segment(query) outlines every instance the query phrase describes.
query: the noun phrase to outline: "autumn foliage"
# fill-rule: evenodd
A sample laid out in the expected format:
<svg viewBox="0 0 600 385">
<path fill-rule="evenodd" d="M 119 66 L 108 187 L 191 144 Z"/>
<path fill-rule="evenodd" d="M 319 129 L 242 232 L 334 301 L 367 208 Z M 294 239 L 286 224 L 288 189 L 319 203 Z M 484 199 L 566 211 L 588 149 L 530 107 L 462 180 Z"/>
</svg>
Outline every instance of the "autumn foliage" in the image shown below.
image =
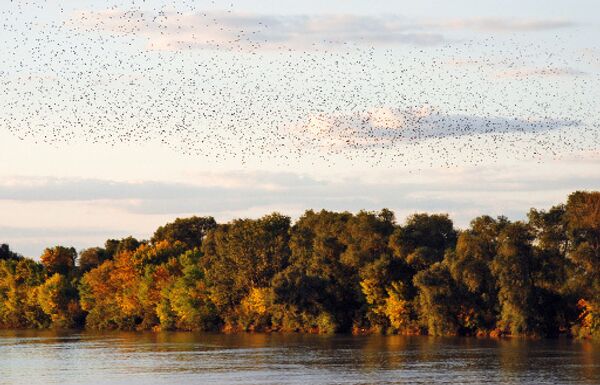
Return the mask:
<svg viewBox="0 0 600 385">
<path fill-rule="evenodd" d="M 479 216 L 464 230 L 456 230 L 447 215 L 416 214 L 397 225 L 392 211 L 348 213 L 307 211 L 293 224 L 290 218 L 276 213 L 257 219 L 239 219 L 220 225 L 211 217 L 182 218 L 160 227 L 148 242 L 130 238 L 108 241 L 102 246 L 78 251 L 58 246 L 44 250 L 39 263 L 12 252 L 7 245 L 0 246 L 0 328 L 76 328 L 134 330 L 161 330 L 280 331 L 318 333 L 352 332 L 444 335 L 555 336 L 562 334 L 585 338 L 600 338 L 600 192 L 576 192 L 570 195 L 566 204 L 555 206 L 546 211 L 531 209 L 526 220 L 513 222 L 504 217 Z"/>
</svg>

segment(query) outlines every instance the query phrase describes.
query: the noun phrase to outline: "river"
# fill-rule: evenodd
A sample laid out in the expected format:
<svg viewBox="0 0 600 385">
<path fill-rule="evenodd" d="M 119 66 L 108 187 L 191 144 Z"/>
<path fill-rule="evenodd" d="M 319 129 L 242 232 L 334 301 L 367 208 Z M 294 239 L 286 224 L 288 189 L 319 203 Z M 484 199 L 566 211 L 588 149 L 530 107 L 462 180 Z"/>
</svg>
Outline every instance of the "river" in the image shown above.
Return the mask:
<svg viewBox="0 0 600 385">
<path fill-rule="evenodd" d="M 508 340 L 387 336 L 332 336 L 265 334 L 244 334 L 234 335 L 179 333 L 106 333 L 98 334 L 83 332 L 0 331 L 0 384 L 87 384 L 142 385 L 167 384 L 374 384 L 600 384 L 600 345 L 585 341 L 574 341 L 565 339 L 536 341 L 516 339 Z"/>
</svg>

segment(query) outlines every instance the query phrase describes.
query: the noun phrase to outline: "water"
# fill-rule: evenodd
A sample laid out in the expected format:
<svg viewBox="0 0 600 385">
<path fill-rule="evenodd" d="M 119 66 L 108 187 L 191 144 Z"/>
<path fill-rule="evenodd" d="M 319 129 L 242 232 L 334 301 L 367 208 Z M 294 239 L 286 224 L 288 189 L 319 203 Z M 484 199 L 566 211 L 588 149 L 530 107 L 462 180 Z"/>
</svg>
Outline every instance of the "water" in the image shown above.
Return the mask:
<svg viewBox="0 0 600 385">
<path fill-rule="evenodd" d="M 600 345 L 584 341 L 552 340 L 539 341 L 383 336 L 354 337 L 350 336 L 274 335 L 253 334 L 231 335 L 180 333 L 67 333 L 16 331 L 0 331 L 0 384 L 122 384 L 131 385 L 172 384 L 418 384 L 600 384 Z"/>
</svg>

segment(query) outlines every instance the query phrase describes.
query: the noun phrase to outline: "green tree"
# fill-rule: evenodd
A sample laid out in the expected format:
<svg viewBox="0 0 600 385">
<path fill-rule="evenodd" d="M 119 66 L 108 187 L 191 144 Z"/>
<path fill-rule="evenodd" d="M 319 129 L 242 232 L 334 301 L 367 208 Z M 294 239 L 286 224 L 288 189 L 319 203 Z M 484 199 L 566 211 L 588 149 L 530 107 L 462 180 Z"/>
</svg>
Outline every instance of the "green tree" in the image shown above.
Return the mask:
<svg viewBox="0 0 600 385">
<path fill-rule="evenodd" d="M 182 274 L 165 293 L 167 298 L 172 312 L 176 316 L 175 325 L 176 329 L 209 331 L 217 329 L 221 322 L 218 316 L 216 308 L 210 299 L 209 292 L 205 282 L 204 273 L 200 262 L 202 258 L 198 251 L 188 251 L 180 256 L 179 259 Z"/>
<path fill-rule="evenodd" d="M 247 219 L 234 221 L 230 224 L 220 225 L 208 233 L 202 247 L 206 269 L 206 277 L 210 292 L 211 299 L 226 322 L 231 328 L 237 325 L 241 301 L 248 295 L 253 288 L 259 289 L 269 287 L 273 276 L 287 266 L 289 259 L 289 240 L 290 218 L 275 213 L 256 220 Z"/>
<path fill-rule="evenodd" d="M 82 325 L 83 317 L 78 300 L 78 293 L 65 276 L 55 273 L 37 288 L 37 299 L 41 308 L 50 318 L 54 327 L 59 328 L 72 328 Z"/>
<path fill-rule="evenodd" d="M 105 242 L 104 248 L 108 257 L 107 259 L 112 259 L 116 255 L 125 252 L 132 252 L 136 250 L 140 246 L 144 243 L 131 236 L 118 240 L 116 239 L 110 239 Z"/>
<path fill-rule="evenodd" d="M 538 315 L 540 331 L 546 335 L 558 335 L 561 330 L 568 330 L 571 324 L 576 321 L 578 314 L 577 305 L 578 299 L 573 286 L 574 282 L 569 278 L 575 266 L 568 258 L 569 241 L 567 227 L 566 209 L 564 205 L 557 205 L 546 211 L 531 209 L 528 215 L 529 224 L 535 236 L 535 243 L 534 248 L 536 263 L 534 277 L 538 295 L 536 311 Z"/>
<path fill-rule="evenodd" d="M 461 232 L 458 238 L 455 250 L 447 253 L 445 260 L 453 279 L 461 293 L 461 300 L 463 307 L 461 325 L 467 333 L 477 333 L 486 334 L 494 328 L 500 311 L 498 303 L 496 281 L 495 277 L 491 271 L 491 264 L 497 254 L 499 243 L 498 237 L 500 233 L 509 223 L 503 216 L 495 219 L 488 216 L 482 216 L 473 220 L 469 229 Z"/>
<path fill-rule="evenodd" d="M 406 261 L 416 272 L 427 268 L 437 262 L 441 262 L 444 257 L 446 250 L 455 246 L 457 235 L 452 222 L 447 215 L 433 214 L 435 215 L 421 214 L 415 214 L 408 218 L 404 226 L 397 228 L 390 238 L 390 246 L 396 256 Z"/>
<path fill-rule="evenodd" d="M 102 264 L 104 261 L 109 259 L 110 257 L 109 253 L 105 249 L 98 247 L 91 247 L 93 248 L 84 249 L 79 253 L 78 264 L 80 271 L 82 274 L 95 268 Z"/>
<path fill-rule="evenodd" d="M 535 293 L 533 276 L 535 265 L 533 248 L 532 244 L 534 237 L 529 226 L 521 221 L 505 225 L 499 236 L 499 246 L 497 255 L 492 262 L 491 269 L 496 279 L 499 291 L 498 295 L 501 308 L 501 321 L 500 326 L 514 335 L 529 334 L 535 332 L 534 315 Z"/>
<path fill-rule="evenodd" d="M 413 333 L 416 325 L 411 321 L 415 319 L 413 310 L 412 301 L 416 293 L 412 284 L 406 286 L 404 282 L 412 277 L 413 272 L 405 262 L 386 253 L 382 255 L 376 260 L 364 266 L 360 272 L 360 284 L 367 306 L 366 320 L 370 326 L 375 328 L 381 332 L 385 332 L 390 327 L 404 333 Z"/>
<path fill-rule="evenodd" d="M 355 310 L 359 309 L 363 300 L 359 283 L 357 278 L 358 274 L 356 265 L 362 263 L 354 258 L 341 257 L 348 249 L 348 240 L 347 227 L 353 216 L 349 213 L 336 213 L 323 210 L 319 212 L 308 211 L 296 222 L 291 231 L 290 249 L 292 264 L 308 279 L 302 280 L 312 285 L 316 284 L 320 286 L 321 290 L 318 295 L 318 304 L 309 308 L 298 309 L 305 319 L 307 329 L 321 332 L 342 331 L 349 331 L 355 322 L 356 317 Z"/>
<path fill-rule="evenodd" d="M 1 244 L 0 247 L 0 260 L 19 260 L 23 258 L 22 256 L 18 254 L 11 251 L 9 245 L 7 244 Z"/>
<path fill-rule="evenodd" d="M 204 238 L 209 231 L 215 228 L 217 224 L 213 217 L 198 217 L 196 216 L 188 218 L 178 218 L 174 221 L 158 228 L 150 241 L 154 244 L 162 241 L 166 241 L 170 243 L 174 243 L 177 241 L 183 243 L 187 249 L 200 248 Z"/>
<path fill-rule="evenodd" d="M 571 276 L 571 280 L 575 295 L 580 297 L 579 305 L 583 309 L 579 319 L 583 322 L 576 332 L 581 335 L 600 338 L 600 192 L 588 192 L 578 191 L 569 196 L 566 207 L 567 233 L 569 242 L 568 257 L 574 265 Z"/>
<path fill-rule="evenodd" d="M 419 316 L 424 323 L 430 335 L 457 335 L 461 327 L 457 318 L 461 312 L 456 297 L 457 290 L 455 286 L 447 266 L 441 262 L 437 262 L 428 269 L 421 271 L 415 275 L 414 280 L 415 287 L 419 290 L 418 303 L 419 305 L 418 310 Z"/>
<path fill-rule="evenodd" d="M 313 328 L 317 328 L 317 318 L 322 314 L 328 314 L 327 304 L 328 300 L 326 292 L 327 281 L 321 277 L 307 274 L 306 270 L 299 266 L 290 266 L 274 276 L 271 286 L 273 293 L 273 300 L 275 307 L 275 311 L 273 323 L 276 328 L 288 331 L 309 331 Z M 327 332 L 335 330 L 336 326 L 332 319 L 330 324 L 327 328 Z"/>
</svg>

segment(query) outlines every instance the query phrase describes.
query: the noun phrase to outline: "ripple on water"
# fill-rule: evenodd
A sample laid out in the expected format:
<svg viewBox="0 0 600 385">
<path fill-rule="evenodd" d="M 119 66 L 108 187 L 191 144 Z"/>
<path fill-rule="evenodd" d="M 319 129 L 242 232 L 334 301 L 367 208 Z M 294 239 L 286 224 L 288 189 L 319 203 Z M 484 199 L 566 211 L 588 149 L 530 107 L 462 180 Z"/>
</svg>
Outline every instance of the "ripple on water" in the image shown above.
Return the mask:
<svg viewBox="0 0 600 385">
<path fill-rule="evenodd" d="M 0 384 L 85 384 L 94 385 L 111 384 L 137 385 L 186 383 L 191 384 L 303 384 L 502 384 L 600 384 L 600 347 L 587 342 L 560 340 L 545 341 L 491 340 L 388 336 L 353 337 L 343 336 L 266 335 L 262 334 L 231 335 L 181 333 L 110 333 L 104 334 L 82 333 L 22 332 L 1 331 L 0 336 Z"/>
</svg>

